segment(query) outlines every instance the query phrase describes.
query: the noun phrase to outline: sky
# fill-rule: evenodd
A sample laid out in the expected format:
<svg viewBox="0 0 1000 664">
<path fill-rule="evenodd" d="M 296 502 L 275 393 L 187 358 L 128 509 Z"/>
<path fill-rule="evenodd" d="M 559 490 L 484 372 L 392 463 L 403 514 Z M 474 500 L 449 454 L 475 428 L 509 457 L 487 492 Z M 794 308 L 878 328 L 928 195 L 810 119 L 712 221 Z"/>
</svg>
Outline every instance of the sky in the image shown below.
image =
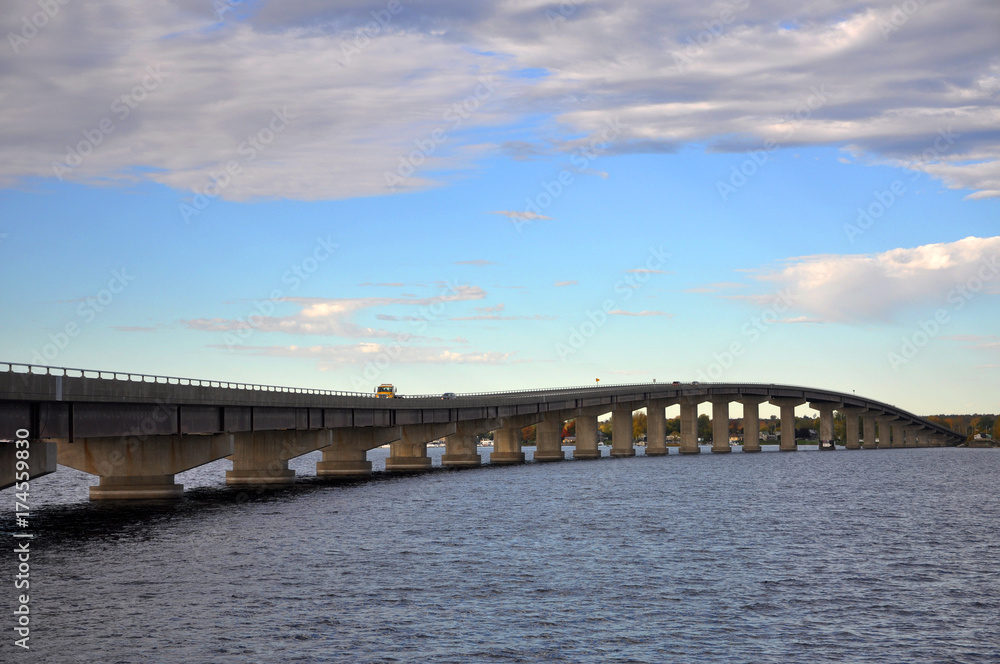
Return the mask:
<svg viewBox="0 0 1000 664">
<path fill-rule="evenodd" d="M 7 2 L 0 21 L 0 252 L 2 361 L 363 392 L 390 381 L 405 395 L 677 380 L 783 383 L 858 393 L 920 414 L 998 412 L 1000 399 L 1000 6 L 994 1 L 731 0 L 727 2 L 364 0 L 73 2 Z"/>
</svg>

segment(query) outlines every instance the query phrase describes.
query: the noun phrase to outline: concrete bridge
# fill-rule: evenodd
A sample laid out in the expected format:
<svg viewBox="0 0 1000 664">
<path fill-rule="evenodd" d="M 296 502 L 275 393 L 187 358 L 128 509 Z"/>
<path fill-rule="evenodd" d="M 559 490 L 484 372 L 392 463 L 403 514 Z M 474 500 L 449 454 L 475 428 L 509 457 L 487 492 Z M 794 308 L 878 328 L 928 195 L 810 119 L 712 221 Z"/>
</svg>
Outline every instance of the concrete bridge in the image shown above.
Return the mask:
<svg viewBox="0 0 1000 664">
<path fill-rule="evenodd" d="M 444 436 L 447 446 L 441 463 L 447 467 L 476 467 L 482 462 L 476 447 L 480 434 L 495 432 L 491 464 L 522 464 L 521 428 L 537 423 L 535 462 L 563 461 L 561 433 L 564 421 L 576 419 L 575 459 L 598 459 L 598 416 L 613 412 L 612 457 L 635 456 L 631 422 L 635 410 L 647 409 L 647 456 L 667 454 L 665 408 L 680 405 L 680 454 L 698 454 L 697 410 L 700 403 L 711 402 L 714 429 L 711 452 L 729 453 L 729 411 L 732 401 L 744 405 L 744 452 L 759 452 L 760 404 L 768 402 L 781 409 L 780 451 L 796 451 L 794 408 L 806 404 L 820 412 L 820 440 L 832 440 L 835 410 L 846 416 L 846 450 L 957 445 L 965 438 L 952 430 L 891 405 L 863 397 L 814 388 L 754 383 L 653 383 L 465 394 L 447 399 L 429 395 L 380 400 L 369 394 L 0 363 L 0 440 L 30 439 L 30 460 L 18 468 L 15 443 L 0 443 L 0 488 L 12 485 L 18 469 L 35 477 L 56 470 L 56 462 L 100 477 L 100 483 L 89 490 L 91 499 L 157 499 L 181 496 L 183 487 L 173 481 L 176 474 L 226 457 L 234 466 L 226 475 L 227 484 L 285 484 L 295 482 L 288 460 L 321 449 L 318 476 L 362 476 L 372 473 L 367 451 L 388 444 L 387 472 L 423 471 L 432 467 L 426 444 Z"/>
</svg>

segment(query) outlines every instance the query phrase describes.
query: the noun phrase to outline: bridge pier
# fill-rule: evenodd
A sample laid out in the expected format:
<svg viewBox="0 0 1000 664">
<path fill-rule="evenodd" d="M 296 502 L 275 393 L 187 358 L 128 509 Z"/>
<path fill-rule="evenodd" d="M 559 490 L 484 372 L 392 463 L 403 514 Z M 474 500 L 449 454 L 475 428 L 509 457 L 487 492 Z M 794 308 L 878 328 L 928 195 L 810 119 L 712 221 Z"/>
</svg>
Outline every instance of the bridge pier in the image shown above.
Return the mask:
<svg viewBox="0 0 1000 664">
<path fill-rule="evenodd" d="M 680 400 L 680 434 L 681 440 L 679 450 L 679 454 L 697 454 L 701 451 L 698 445 L 698 424 L 697 420 L 698 416 L 697 409 L 700 401 L 693 397 L 685 397 Z"/>
<path fill-rule="evenodd" d="M 541 416 L 536 414 L 507 417 L 502 419 L 503 426 L 494 432 L 494 447 L 490 457 L 490 463 L 497 465 L 510 465 L 524 463 L 525 456 L 521 449 L 521 430 L 525 427 L 540 422 Z"/>
<path fill-rule="evenodd" d="M 773 398 L 768 401 L 773 405 L 778 406 L 780 410 L 781 434 L 779 447 L 779 451 L 797 451 L 798 449 L 795 432 L 795 418 L 794 409 L 798 406 L 804 404 L 803 400 L 792 398 Z"/>
<path fill-rule="evenodd" d="M 867 413 L 862 416 L 864 442 L 863 440 L 863 449 L 877 449 L 876 436 L 876 418 L 873 414 Z"/>
<path fill-rule="evenodd" d="M 562 435 L 564 416 L 561 412 L 548 412 L 543 415 L 542 421 L 538 423 L 536 434 L 536 450 L 534 456 L 534 461 L 543 462 L 561 461 L 565 459 L 565 454 L 562 448 Z"/>
<path fill-rule="evenodd" d="M 316 475 L 320 477 L 360 477 L 372 475 L 372 464 L 367 459 L 367 451 L 389 443 L 402 437 L 400 427 L 360 427 L 358 428 L 335 428 L 330 430 L 330 446 L 322 448 L 322 460 L 317 463 Z"/>
<path fill-rule="evenodd" d="M 455 434 L 457 430 L 457 423 L 452 423 L 407 425 L 401 427 L 401 436 L 399 440 L 390 443 L 390 456 L 386 459 L 385 468 L 387 472 L 419 472 L 428 470 L 432 468 L 432 460 L 427 454 L 427 443 L 435 440 L 444 436 Z"/>
<path fill-rule="evenodd" d="M 478 452 L 478 443 L 480 435 L 499 428 L 502 423 L 500 419 L 487 419 L 474 421 L 458 422 L 456 426 L 456 432 L 445 437 L 445 453 L 442 458 L 442 467 L 458 468 L 479 467 L 482 463 L 482 458 Z"/>
<path fill-rule="evenodd" d="M 631 405 L 616 404 L 613 410 L 612 423 L 612 448 L 609 456 L 616 457 L 630 457 L 636 455 L 633 438 L 633 411 Z"/>
<path fill-rule="evenodd" d="M 736 400 L 743 405 L 743 425 L 744 431 L 742 452 L 760 452 L 760 427 L 759 404 L 767 400 L 762 397 L 744 397 Z"/>
<path fill-rule="evenodd" d="M 898 417 L 891 416 L 881 416 L 876 418 L 878 425 L 878 440 L 877 447 L 880 449 L 887 449 L 892 447 L 893 429 L 892 422 L 897 421 Z"/>
<path fill-rule="evenodd" d="M 904 426 L 905 438 L 904 447 L 911 448 L 916 448 L 918 445 L 917 437 L 922 428 L 918 425 Z"/>
<path fill-rule="evenodd" d="M 729 442 L 729 397 L 718 397 L 711 399 L 713 416 L 713 432 L 712 453 L 731 453 L 731 448 Z"/>
<path fill-rule="evenodd" d="M 658 399 L 647 402 L 647 441 L 645 451 L 646 456 L 653 456 L 668 455 L 666 444 L 666 421 L 665 408 L 677 402 L 669 399 Z"/>
<path fill-rule="evenodd" d="M 158 435 L 142 437 L 127 436 L 79 439 L 71 444 L 68 440 L 58 440 L 58 463 L 100 477 L 99 485 L 90 487 L 90 500 L 131 500 L 180 498 L 183 493 L 183 486 L 174 482 L 174 475 L 231 455 L 234 448 L 233 434 L 211 435 Z"/>
<path fill-rule="evenodd" d="M 584 410 L 575 418 L 576 444 L 573 454 L 573 459 L 595 459 L 601 457 L 598 441 L 598 417 L 600 413 L 591 413 L 592 411 Z"/>
<path fill-rule="evenodd" d="M 859 419 L 862 413 L 866 412 L 866 409 L 862 408 L 841 406 L 839 410 L 844 415 L 846 428 L 845 439 L 845 449 L 861 449 Z"/>
<path fill-rule="evenodd" d="M 330 430 L 278 430 L 246 432 L 234 434 L 234 452 L 232 456 L 233 468 L 226 472 L 226 485 L 269 485 L 292 484 L 295 480 L 295 471 L 288 468 L 288 460 L 328 446 L 331 439 Z"/>
<path fill-rule="evenodd" d="M 819 411 L 820 415 L 820 428 L 819 435 L 820 443 L 827 441 L 834 442 L 834 410 L 839 407 L 839 404 L 828 402 L 810 402 L 809 407 Z"/>
<path fill-rule="evenodd" d="M 905 446 L 905 432 L 902 423 L 894 423 L 891 425 L 892 435 L 892 448 L 901 448 Z"/>
<path fill-rule="evenodd" d="M 34 479 L 55 472 L 57 468 L 57 441 L 29 440 L 27 447 L 18 447 L 14 441 L 0 444 L 0 489 L 16 485 L 17 479 L 17 462 L 24 459 L 17 459 L 17 451 L 26 449 L 28 453 L 28 468 L 29 480 Z"/>
</svg>

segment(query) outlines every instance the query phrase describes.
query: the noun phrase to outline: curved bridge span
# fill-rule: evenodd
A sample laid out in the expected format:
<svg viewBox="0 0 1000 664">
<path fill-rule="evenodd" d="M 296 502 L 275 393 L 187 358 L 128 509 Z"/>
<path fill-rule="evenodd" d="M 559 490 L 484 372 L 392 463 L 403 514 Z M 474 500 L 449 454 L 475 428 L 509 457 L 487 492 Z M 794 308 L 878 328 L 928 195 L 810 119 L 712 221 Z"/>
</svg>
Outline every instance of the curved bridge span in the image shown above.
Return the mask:
<svg viewBox="0 0 1000 664">
<path fill-rule="evenodd" d="M 28 439 L 32 450 L 27 471 L 16 463 L 15 443 L 5 443 L 0 461 L 0 488 L 12 485 L 17 469 L 35 476 L 55 471 L 56 462 L 100 477 L 100 484 L 91 488 L 91 499 L 143 499 L 181 496 L 182 486 L 174 482 L 174 474 L 223 458 L 231 459 L 234 468 L 226 473 L 227 484 L 283 484 L 295 481 L 288 460 L 319 449 L 323 453 L 316 470 L 319 476 L 358 476 L 372 473 L 367 451 L 388 444 L 392 450 L 385 466 L 388 472 L 418 472 L 432 467 L 426 444 L 443 437 L 447 446 L 441 463 L 448 468 L 481 465 L 477 447 L 480 435 L 495 432 L 490 464 L 523 464 L 520 430 L 537 424 L 535 462 L 564 460 L 561 435 L 564 421 L 576 420 L 575 459 L 599 458 L 597 417 L 613 412 L 611 457 L 635 456 L 631 416 L 641 408 L 648 412 L 646 456 L 667 455 L 665 408 L 680 405 L 680 454 L 698 454 L 697 408 L 704 401 L 713 404 L 713 452 L 729 452 L 729 404 L 743 404 L 745 452 L 759 451 L 760 404 L 767 402 L 781 409 L 780 451 L 795 451 L 794 408 L 807 403 L 820 413 L 820 441 L 832 441 L 834 411 L 846 417 L 845 449 L 864 449 L 958 445 L 965 436 L 890 404 L 850 394 L 809 387 L 752 383 L 643 383 L 449 395 L 420 395 L 384 400 L 371 394 L 0 363 L 0 440 Z"/>
</svg>

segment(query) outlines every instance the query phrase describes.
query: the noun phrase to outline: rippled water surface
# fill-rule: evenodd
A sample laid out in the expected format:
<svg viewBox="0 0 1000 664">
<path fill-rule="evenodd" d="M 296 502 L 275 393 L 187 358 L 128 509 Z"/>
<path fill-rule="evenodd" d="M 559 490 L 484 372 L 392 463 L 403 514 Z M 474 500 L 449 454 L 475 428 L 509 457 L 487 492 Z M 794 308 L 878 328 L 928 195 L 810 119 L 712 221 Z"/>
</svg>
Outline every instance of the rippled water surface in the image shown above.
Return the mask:
<svg viewBox="0 0 1000 664">
<path fill-rule="evenodd" d="M 305 476 L 292 488 L 252 493 L 223 486 L 224 461 L 178 476 L 188 489 L 181 503 L 138 506 L 89 505 L 86 488 L 94 478 L 67 469 L 33 482 L 35 548 L 31 584 L 33 626 L 30 653 L 17 653 L 9 638 L 0 648 L 0 661 L 190 663 L 271 662 L 951 662 L 1000 662 L 1000 450 L 926 449 L 679 456 L 581 461 L 436 472 L 339 484 Z M 4 564 L 7 605 L 13 610 L 12 553 Z M 314 474 L 316 453 L 292 462 L 302 475 Z M 387 451 L 371 452 L 378 469 Z"/>
</svg>

